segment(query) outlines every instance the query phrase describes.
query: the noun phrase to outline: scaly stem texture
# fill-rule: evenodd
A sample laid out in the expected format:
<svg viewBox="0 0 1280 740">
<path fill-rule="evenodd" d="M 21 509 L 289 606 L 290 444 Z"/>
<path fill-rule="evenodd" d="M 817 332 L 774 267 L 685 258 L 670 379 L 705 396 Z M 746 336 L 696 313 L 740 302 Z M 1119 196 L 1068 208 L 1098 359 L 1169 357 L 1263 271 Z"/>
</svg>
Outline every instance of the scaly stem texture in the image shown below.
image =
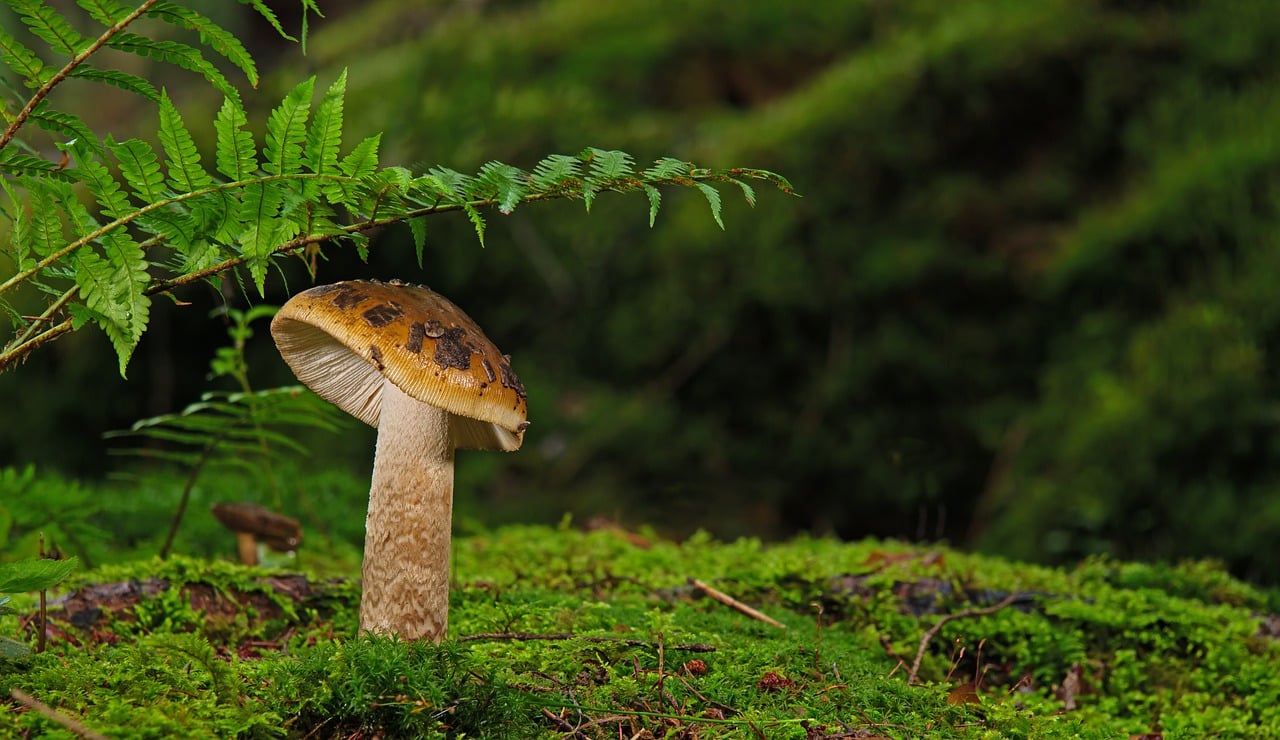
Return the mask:
<svg viewBox="0 0 1280 740">
<path fill-rule="evenodd" d="M 384 380 L 366 531 L 360 623 L 360 630 L 383 634 L 394 634 L 406 640 L 427 639 L 438 642 L 444 638 L 447 626 L 454 457 L 454 445 L 449 433 L 448 413 L 410 398 L 391 383 Z"/>
</svg>

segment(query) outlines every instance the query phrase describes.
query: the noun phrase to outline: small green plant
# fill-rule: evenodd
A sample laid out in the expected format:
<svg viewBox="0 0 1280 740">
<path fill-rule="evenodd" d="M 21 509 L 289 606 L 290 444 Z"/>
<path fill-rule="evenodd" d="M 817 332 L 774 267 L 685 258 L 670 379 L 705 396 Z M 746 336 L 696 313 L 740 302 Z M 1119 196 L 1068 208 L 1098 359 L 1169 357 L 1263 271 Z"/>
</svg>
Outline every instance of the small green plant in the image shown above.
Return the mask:
<svg viewBox="0 0 1280 740">
<path fill-rule="evenodd" d="M 51 550 L 67 552 L 77 557 L 88 567 L 92 567 L 96 559 L 93 554 L 109 536 L 96 521 L 102 513 L 102 502 L 98 492 L 78 482 L 66 479 L 55 472 L 38 470 L 34 465 L 0 468 L 0 546 L 11 552 L 24 552 L 34 554 L 37 550 L 37 540 L 48 536 Z"/>
<path fill-rule="evenodd" d="M 11 260 L 14 272 L 0 282 L 0 306 L 15 330 L 0 350 L 0 370 L 7 369 L 42 345 L 90 323 L 102 329 L 117 352 L 121 374 L 148 324 L 153 296 L 244 268 L 261 295 L 270 267 L 282 256 L 299 255 L 311 262 L 325 242 L 342 241 L 366 254 L 368 229 L 407 222 L 421 263 L 428 215 L 464 212 L 483 245 L 486 208 L 508 213 L 524 202 L 580 198 L 588 209 L 602 191 L 641 191 L 648 197 L 651 222 L 661 204 L 660 186 L 684 186 L 702 191 L 720 223 L 720 196 L 712 183 L 733 182 L 753 202 L 752 180 L 763 180 L 790 192 L 789 183 L 773 173 L 751 169 L 708 170 L 668 157 L 639 172 L 627 153 L 589 147 L 577 156 L 551 155 L 528 171 L 492 161 L 471 176 L 439 165 L 418 173 L 378 164 L 378 134 L 343 151 L 345 71 L 316 99 L 316 78 L 298 83 L 270 113 L 263 142 L 254 139 L 239 91 L 202 53 L 212 51 L 239 69 L 251 85 L 259 79 L 254 61 L 236 36 L 178 2 L 147 0 L 132 8 L 113 0 L 77 0 L 85 18 L 70 19 L 39 0 L 5 0 L 54 61 L 49 63 L 16 37 L 0 29 L 0 61 L 30 92 L 11 95 L 0 140 L 0 185 L 9 199 L 3 210 L 12 231 L 0 252 Z M 120 141 L 96 132 L 92 123 L 55 106 L 51 94 L 70 77 L 106 83 L 145 98 L 158 112 L 158 148 L 138 137 Z M 144 78 L 122 70 L 91 66 L 105 49 L 142 56 L 196 73 L 224 99 L 214 120 L 215 152 L 202 154 L 173 98 Z M 135 23 L 145 18 L 198 34 L 198 45 L 136 34 Z M 286 38 L 291 38 L 262 0 L 244 0 Z M 302 0 L 304 43 L 307 14 L 319 12 L 313 0 Z M 80 188 L 96 201 L 93 210 L 74 196 Z M 62 153 L 59 161 L 46 160 L 40 152 L 55 148 Z M 93 24 L 96 35 L 83 35 L 75 29 Z"/>
<path fill-rule="evenodd" d="M 11 599 L 10 595 L 35 591 L 43 592 L 57 585 L 67 578 L 79 565 L 75 559 L 57 560 L 41 558 L 33 558 L 0 565 L 0 616 L 11 610 L 8 606 Z M 9 658 L 20 657 L 29 653 L 31 649 L 26 644 L 0 634 L 0 658 Z M 44 615 L 43 609 L 39 617 L 43 628 Z"/>
<path fill-rule="evenodd" d="M 284 453 L 307 455 L 307 449 L 296 440 L 290 429 L 307 428 L 335 432 L 347 424 L 347 416 L 303 386 L 293 386 L 257 391 L 252 388 L 244 350 L 246 341 L 253 336 L 252 321 L 274 315 L 276 307 L 261 305 L 246 311 L 227 307 L 229 345 L 219 348 L 211 362 L 211 380 L 229 376 L 241 390 L 205 392 L 198 403 L 190 404 L 180 412 L 145 418 L 134 423 L 130 429 L 106 433 L 106 438 L 139 437 L 147 442 L 147 446 L 116 449 L 115 453 L 176 463 L 188 472 L 165 539 L 159 551 L 160 558 L 167 558 L 186 511 L 195 485 L 207 467 L 232 466 L 265 479 L 279 509 L 281 501 L 272 463 Z"/>
</svg>

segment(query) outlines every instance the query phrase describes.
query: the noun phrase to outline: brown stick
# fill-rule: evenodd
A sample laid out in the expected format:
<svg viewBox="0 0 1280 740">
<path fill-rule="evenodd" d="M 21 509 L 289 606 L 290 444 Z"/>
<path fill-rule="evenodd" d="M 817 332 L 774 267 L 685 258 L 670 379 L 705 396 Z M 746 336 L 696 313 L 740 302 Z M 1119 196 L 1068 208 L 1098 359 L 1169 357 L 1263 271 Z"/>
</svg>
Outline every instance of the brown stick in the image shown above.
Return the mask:
<svg viewBox="0 0 1280 740">
<path fill-rule="evenodd" d="M 17 688 L 12 688 L 10 693 L 15 700 L 83 738 L 90 740 L 108 740 L 105 736 L 86 727 L 75 719 L 60 713 L 53 708 Z"/>
<path fill-rule="evenodd" d="M 563 732 L 578 740 L 590 740 L 587 736 L 574 727 L 571 723 L 547 709 L 543 708 L 542 713 L 545 717 L 553 722 L 561 732 Z"/>
<path fill-rule="evenodd" d="M 1014 592 L 998 603 L 989 607 L 978 609 L 971 609 L 942 616 L 922 637 L 907 680 L 908 685 L 912 685 L 916 682 L 925 651 L 929 642 L 947 622 L 957 619 L 988 615 L 1007 607 L 1013 603 L 1021 594 Z"/>
<path fill-rule="evenodd" d="M 732 608 L 749 617 L 766 623 L 779 628 L 785 629 L 786 625 L 768 616 L 744 603 L 693 577 L 688 577 L 688 583 L 723 604 Z"/>
</svg>

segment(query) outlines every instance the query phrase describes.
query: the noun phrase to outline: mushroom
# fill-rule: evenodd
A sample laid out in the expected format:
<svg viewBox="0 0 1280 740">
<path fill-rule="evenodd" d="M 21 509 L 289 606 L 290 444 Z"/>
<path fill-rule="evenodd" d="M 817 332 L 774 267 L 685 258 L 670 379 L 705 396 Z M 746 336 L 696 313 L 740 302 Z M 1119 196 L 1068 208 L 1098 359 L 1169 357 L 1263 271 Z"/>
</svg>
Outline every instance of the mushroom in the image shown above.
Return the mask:
<svg viewBox="0 0 1280 740">
<path fill-rule="evenodd" d="M 300 523 L 296 520 L 273 511 L 255 503 L 219 503 L 212 506 L 212 513 L 224 527 L 236 533 L 239 557 L 243 565 L 258 565 L 258 541 L 279 552 L 293 551 L 302 542 L 302 531 Z"/>
<path fill-rule="evenodd" d="M 272 334 L 282 355 L 299 380 L 324 398 L 378 430 L 367 517 L 359 624 L 362 631 L 441 642 L 447 629 L 451 529 L 455 448 L 515 451 L 519 448 L 528 425 L 526 391 L 509 363 L 471 318 L 454 304 L 428 288 L 400 282 L 348 281 L 309 289 L 291 298 L 272 319 Z"/>
</svg>

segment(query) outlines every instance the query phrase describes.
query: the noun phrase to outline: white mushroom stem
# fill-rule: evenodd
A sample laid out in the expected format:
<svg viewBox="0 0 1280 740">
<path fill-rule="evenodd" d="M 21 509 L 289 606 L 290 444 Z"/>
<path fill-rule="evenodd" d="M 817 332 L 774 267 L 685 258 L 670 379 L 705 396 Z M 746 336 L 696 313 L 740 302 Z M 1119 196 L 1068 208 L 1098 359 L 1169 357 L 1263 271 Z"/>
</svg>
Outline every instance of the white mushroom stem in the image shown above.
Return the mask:
<svg viewBox="0 0 1280 740">
<path fill-rule="evenodd" d="M 395 634 L 406 640 L 429 639 L 438 642 L 444 638 L 447 626 L 454 463 L 454 444 L 449 431 L 449 413 L 413 399 L 389 381 L 382 382 L 378 434 L 367 518 L 360 620 L 360 630 L 383 634 Z"/>
</svg>

